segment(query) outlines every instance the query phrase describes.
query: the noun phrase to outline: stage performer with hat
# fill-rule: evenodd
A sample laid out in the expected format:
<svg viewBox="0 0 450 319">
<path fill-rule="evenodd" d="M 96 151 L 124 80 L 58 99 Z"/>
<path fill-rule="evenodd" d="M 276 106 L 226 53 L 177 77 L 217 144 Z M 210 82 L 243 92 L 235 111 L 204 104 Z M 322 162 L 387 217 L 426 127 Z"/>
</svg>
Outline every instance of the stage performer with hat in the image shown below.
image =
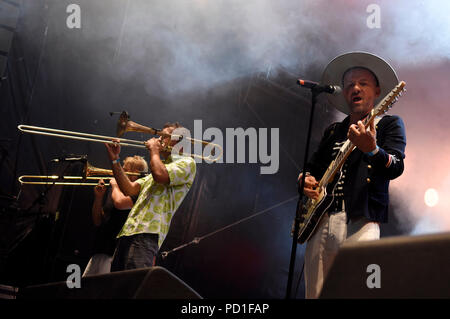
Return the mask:
<svg viewBox="0 0 450 319">
<path fill-rule="evenodd" d="M 379 239 L 380 233 L 379 224 L 388 222 L 388 209 L 389 199 L 388 194 L 389 182 L 403 174 L 406 140 L 404 124 L 399 116 L 387 115 L 377 118 L 366 128 L 363 122 L 377 103 L 389 93 L 399 82 L 395 72 L 389 64 L 378 56 L 364 52 L 351 52 L 339 56 L 332 60 L 325 69 L 322 78 L 322 83 L 342 86 L 342 92 L 334 95 L 329 94 L 328 99 L 337 109 L 348 115 L 342 122 L 334 123 L 326 129 L 318 147 L 307 164 L 304 189 L 304 193 L 308 198 L 317 199 L 320 191 L 318 183 L 344 143 L 348 139 L 356 146 L 344 163 L 339 179 L 334 188 L 334 200 L 322 216 L 307 243 L 305 254 L 305 284 L 306 298 L 319 298 L 324 282 L 340 246 L 345 242 L 373 240 Z M 299 177 L 300 182 L 302 177 L 302 172 Z"/>
</svg>

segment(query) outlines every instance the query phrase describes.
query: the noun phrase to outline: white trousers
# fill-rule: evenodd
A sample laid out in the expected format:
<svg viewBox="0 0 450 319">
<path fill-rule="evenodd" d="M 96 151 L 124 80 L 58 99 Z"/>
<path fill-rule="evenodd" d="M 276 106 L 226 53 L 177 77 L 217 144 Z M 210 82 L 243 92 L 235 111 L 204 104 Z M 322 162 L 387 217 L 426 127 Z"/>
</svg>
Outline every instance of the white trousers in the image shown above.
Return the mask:
<svg viewBox="0 0 450 319">
<path fill-rule="evenodd" d="M 94 254 L 90 259 L 82 276 L 83 277 L 87 276 L 88 275 L 96 275 L 101 274 L 110 273 L 112 260 L 113 257 L 106 254 Z"/>
<path fill-rule="evenodd" d="M 322 218 L 313 235 L 307 243 L 305 254 L 305 298 L 310 299 L 319 297 L 323 284 L 337 254 L 340 246 L 345 242 L 351 242 L 375 240 L 380 238 L 380 229 L 378 223 L 369 221 L 366 217 L 361 217 L 355 221 L 351 221 L 347 224 L 345 211 L 329 214 L 325 213 Z"/>
</svg>

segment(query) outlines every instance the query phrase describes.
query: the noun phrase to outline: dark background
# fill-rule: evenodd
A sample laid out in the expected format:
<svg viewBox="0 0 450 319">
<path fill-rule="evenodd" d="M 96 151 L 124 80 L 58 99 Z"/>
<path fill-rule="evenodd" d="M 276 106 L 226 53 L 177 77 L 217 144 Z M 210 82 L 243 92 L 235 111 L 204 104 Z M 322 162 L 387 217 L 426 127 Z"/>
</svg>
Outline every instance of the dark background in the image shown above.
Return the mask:
<svg viewBox="0 0 450 319">
<path fill-rule="evenodd" d="M 448 36 L 448 24 L 437 14 L 443 8 L 420 1 L 398 1 L 395 6 L 386 1 L 281 1 L 198 1 L 88 0 L 18 0 L 2 2 L 0 27 L 4 35 L 0 55 L 5 64 L 0 90 L 0 178 L 0 233 L 1 238 L 0 283 L 19 287 L 67 279 L 66 266 L 74 262 L 84 268 L 91 255 L 95 230 L 89 217 L 94 193 L 89 187 L 66 187 L 20 186 L 17 180 L 20 175 L 81 174 L 81 164 L 55 163 L 50 160 L 68 154 L 87 154 L 90 164 L 109 169 L 109 162 L 102 144 L 19 133 L 16 125 L 25 124 L 114 136 L 117 116 L 111 117 L 108 112 L 126 110 L 136 123 L 159 128 L 169 121 L 178 121 L 193 132 L 194 120 L 202 120 L 203 130 L 217 126 L 225 134 L 227 128 L 280 128 L 279 171 L 271 175 L 260 175 L 261 164 L 198 163 L 195 183 L 174 218 L 170 231 L 160 251 L 169 250 L 287 200 L 291 200 L 266 212 L 204 239 L 199 243 L 175 252 L 157 261 L 206 298 L 284 298 L 286 289 L 292 240 L 289 235 L 296 204 L 296 178 L 303 164 L 306 133 L 311 106 L 309 91 L 295 86 L 298 77 L 319 81 L 324 67 L 335 56 L 353 50 L 368 51 L 386 57 L 410 91 L 395 106 L 391 113 L 401 115 L 406 123 L 408 142 L 405 175 L 392 183 L 390 223 L 382 226 L 382 237 L 449 230 L 449 219 L 441 214 L 448 206 L 429 211 L 423 204 L 423 192 L 428 187 L 446 190 L 446 177 L 438 185 L 430 172 L 422 172 L 424 152 L 437 172 L 445 162 L 446 147 L 434 160 L 434 144 L 441 135 L 448 112 L 439 109 L 448 98 L 449 44 L 438 35 L 434 36 L 426 32 L 436 28 Z M 316 147 L 325 126 L 344 117 L 321 97 L 316 109 L 311 148 Z M 366 6 L 377 2 L 382 10 L 382 28 L 368 29 Z M 81 9 L 81 29 L 67 28 L 67 5 L 77 3 Z M 296 289 L 303 260 L 304 246 L 298 246 L 294 282 Z M 144 150 L 123 147 L 121 158 L 136 153 L 148 158 Z M 421 18 L 410 34 L 402 31 L 412 17 Z M 142 140 L 150 138 L 141 133 L 128 133 L 126 137 Z M 304 296 L 303 281 L 293 295 L 298 299 Z M 441 131 L 429 130 L 430 122 Z"/>
</svg>

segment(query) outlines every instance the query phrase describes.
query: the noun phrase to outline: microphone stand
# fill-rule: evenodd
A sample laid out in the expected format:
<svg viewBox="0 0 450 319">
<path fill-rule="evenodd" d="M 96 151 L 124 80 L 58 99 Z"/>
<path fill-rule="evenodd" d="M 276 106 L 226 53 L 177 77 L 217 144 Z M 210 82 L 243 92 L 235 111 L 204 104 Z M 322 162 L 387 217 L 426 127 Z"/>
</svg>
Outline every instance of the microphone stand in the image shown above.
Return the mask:
<svg viewBox="0 0 450 319">
<path fill-rule="evenodd" d="M 306 164 L 307 164 L 311 135 L 315 107 L 317 96 L 325 90 L 319 87 L 310 88 L 312 95 L 311 99 L 312 103 L 308 127 L 307 139 L 306 143 L 304 159 L 303 165 L 302 176 L 300 183 L 298 187 L 299 196 L 296 209 L 296 214 L 294 224 L 294 229 L 292 245 L 288 278 L 287 286 L 286 299 L 290 299 L 292 287 L 293 276 L 295 265 L 296 252 L 297 248 L 298 241 L 299 225 L 302 220 L 302 213 L 304 209 L 303 198 L 304 194 L 303 193 L 305 181 L 306 171 Z"/>
</svg>

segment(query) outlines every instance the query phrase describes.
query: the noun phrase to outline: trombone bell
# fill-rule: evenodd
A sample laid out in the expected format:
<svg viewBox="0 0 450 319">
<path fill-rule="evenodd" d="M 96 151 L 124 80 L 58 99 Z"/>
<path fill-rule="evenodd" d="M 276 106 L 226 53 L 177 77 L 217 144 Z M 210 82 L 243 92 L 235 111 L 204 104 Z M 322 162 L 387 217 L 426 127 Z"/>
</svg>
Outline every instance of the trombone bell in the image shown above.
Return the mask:
<svg viewBox="0 0 450 319">
<path fill-rule="evenodd" d="M 121 137 L 127 132 L 132 132 L 130 131 L 146 133 L 153 135 L 158 135 L 158 130 L 138 124 L 130 120 L 130 118 L 127 112 L 123 111 L 121 114 L 118 122 L 116 131 L 117 137 Z"/>
<path fill-rule="evenodd" d="M 112 178 L 114 175 L 112 170 L 108 169 L 98 168 L 94 166 L 93 166 L 88 162 L 87 162 L 83 172 L 83 176 L 85 177 L 100 176 L 106 176 Z M 125 174 L 131 176 L 139 176 L 143 175 L 143 173 L 133 172 L 129 172 L 125 171 Z"/>
</svg>

